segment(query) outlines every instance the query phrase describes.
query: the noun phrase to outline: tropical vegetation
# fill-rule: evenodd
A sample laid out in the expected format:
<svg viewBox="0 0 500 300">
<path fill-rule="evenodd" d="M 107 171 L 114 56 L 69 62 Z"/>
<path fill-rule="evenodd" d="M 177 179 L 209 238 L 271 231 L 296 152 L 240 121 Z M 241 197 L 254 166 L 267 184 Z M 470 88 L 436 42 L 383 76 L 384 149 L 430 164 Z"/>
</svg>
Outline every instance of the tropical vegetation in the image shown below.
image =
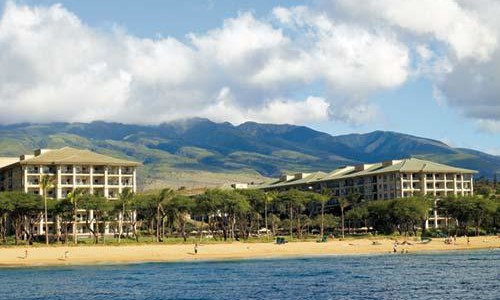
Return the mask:
<svg viewBox="0 0 500 300">
<path fill-rule="evenodd" d="M 277 192 L 266 192 L 259 190 L 236 190 L 208 189 L 204 193 L 189 197 L 169 188 L 137 194 L 125 188 L 117 201 L 100 196 L 88 194 L 78 189 L 68 194 L 64 200 L 54 200 L 42 192 L 42 196 L 17 192 L 0 192 L 0 239 L 3 244 L 32 244 L 36 242 L 67 243 L 94 243 L 142 241 L 162 242 L 177 239 L 184 242 L 195 239 L 223 241 L 232 240 L 270 239 L 279 235 L 294 239 L 316 238 L 321 241 L 326 236 L 337 236 L 343 238 L 347 235 L 380 234 L 393 234 L 409 236 L 441 234 L 476 235 L 497 232 L 500 215 L 499 199 L 493 194 L 482 194 L 471 197 L 449 197 L 441 200 L 419 196 L 401 199 L 372 201 L 363 201 L 360 196 L 354 193 L 341 197 L 335 197 L 328 189 L 320 193 L 292 190 Z M 438 231 L 429 229 L 427 218 L 433 213 L 433 209 L 446 218 L 446 225 Z M 52 215 L 55 230 L 47 230 L 47 223 L 43 222 L 44 230 L 39 230 L 40 221 Z M 42 189 L 51 185 L 48 178 L 42 181 Z"/>
</svg>

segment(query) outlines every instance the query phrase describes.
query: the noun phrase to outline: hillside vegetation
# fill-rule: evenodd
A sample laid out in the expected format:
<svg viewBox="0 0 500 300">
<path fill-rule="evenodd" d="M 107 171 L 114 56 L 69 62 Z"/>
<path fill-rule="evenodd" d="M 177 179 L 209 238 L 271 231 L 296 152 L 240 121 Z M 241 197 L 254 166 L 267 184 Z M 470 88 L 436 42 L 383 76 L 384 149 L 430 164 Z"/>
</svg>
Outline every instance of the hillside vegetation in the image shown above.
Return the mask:
<svg viewBox="0 0 500 300">
<path fill-rule="evenodd" d="M 16 156 L 22 153 L 29 153 L 35 148 L 54 148 L 66 146 L 89 149 L 101 153 L 138 161 L 144 164 L 140 171 L 141 186 L 156 187 L 164 185 L 193 187 L 207 185 L 219 185 L 233 181 L 259 182 L 283 172 L 310 171 L 329 171 L 338 166 L 363 162 L 370 162 L 414 156 L 456 166 L 479 170 L 481 176 L 492 177 L 495 172 L 500 172 L 500 157 L 469 149 L 453 148 L 439 141 L 393 132 L 376 131 L 371 133 L 334 136 L 302 126 L 263 124 L 248 122 L 235 127 L 229 123 L 215 123 L 205 119 L 191 119 L 152 126 L 129 125 L 103 122 L 76 123 L 24 124 L 0 126 L 0 156 Z"/>
</svg>

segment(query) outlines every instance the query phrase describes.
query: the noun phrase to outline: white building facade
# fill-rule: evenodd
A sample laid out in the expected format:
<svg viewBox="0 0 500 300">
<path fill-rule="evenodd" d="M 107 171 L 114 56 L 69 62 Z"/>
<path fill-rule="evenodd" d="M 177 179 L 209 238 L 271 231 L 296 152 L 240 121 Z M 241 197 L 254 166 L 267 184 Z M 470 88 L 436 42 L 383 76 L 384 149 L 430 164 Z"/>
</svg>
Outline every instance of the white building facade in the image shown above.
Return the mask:
<svg viewBox="0 0 500 300">
<path fill-rule="evenodd" d="M 380 200 L 403 198 L 419 195 L 430 195 L 437 199 L 443 198 L 450 195 L 461 196 L 472 196 L 474 192 L 473 187 L 473 175 L 477 171 L 449 166 L 429 161 L 412 158 L 399 160 L 393 160 L 370 164 L 363 164 L 355 166 L 347 166 L 341 167 L 329 173 L 322 172 L 310 173 L 300 173 L 292 175 L 283 175 L 276 181 L 258 187 L 264 190 L 276 190 L 280 191 L 292 189 L 307 190 L 319 192 L 326 188 L 332 191 L 334 197 L 344 197 L 352 193 L 357 193 L 363 201 Z M 436 210 L 428 220 L 436 228 L 447 220 L 438 216 Z"/>
<path fill-rule="evenodd" d="M 0 191 L 22 191 L 42 196 L 43 192 L 40 182 L 44 176 L 50 176 L 53 182 L 52 186 L 46 191 L 48 198 L 61 200 L 66 198 L 68 194 L 78 189 L 83 193 L 97 195 L 111 200 L 117 200 L 122 192 L 126 189 L 130 189 L 134 194 L 137 190 L 137 169 L 139 163 L 110 157 L 89 151 L 67 147 L 59 149 L 41 149 L 35 150 L 33 155 L 21 155 L 17 160 L 4 158 L 9 164 L 0 165 Z M 84 211 L 79 211 L 77 216 L 79 221 L 77 227 L 78 234 L 89 235 L 85 223 L 86 216 Z M 60 230 L 53 219 L 49 215 L 49 232 Z M 39 234 L 44 234 L 43 218 L 36 229 Z M 110 234 L 109 223 L 104 229 L 106 234 Z"/>
</svg>

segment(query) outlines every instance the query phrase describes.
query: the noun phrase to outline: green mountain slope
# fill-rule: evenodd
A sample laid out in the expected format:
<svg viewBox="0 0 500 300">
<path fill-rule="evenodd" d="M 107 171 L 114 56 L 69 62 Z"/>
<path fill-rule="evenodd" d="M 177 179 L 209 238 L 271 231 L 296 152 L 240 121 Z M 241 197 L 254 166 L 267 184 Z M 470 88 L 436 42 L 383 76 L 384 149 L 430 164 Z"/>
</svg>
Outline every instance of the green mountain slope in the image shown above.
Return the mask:
<svg viewBox="0 0 500 300">
<path fill-rule="evenodd" d="M 29 153 L 35 148 L 54 148 L 66 146 L 89 149 L 101 153 L 139 161 L 143 163 L 140 174 L 143 185 L 152 186 L 166 183 L 177 186 L 184 185 L 191 187 L 207 184 L 219 184 L 232 181 L 262 181 L 264 176 L 275 176 L 286 171 L 308 171 L 317 170 L 328 171 L 341 165 L 401 158 L 414 156 L 480 171 L 480 175 L 491 177 L 496 172 L 500 172 L 500 157 L 469 149 L 452 148 L 441 142 L 394 132 L 375 131 L 371 133 L 334 136 L 301 126 L 264 124 L 250 122 L 237 126 L 226 123 L 215 123 L 205 119 L 190 119 L 153 126 L 146 126 L 99 122 L 83 123 L 20 124 L 0 126 L 0 156 L 16 156 L 22 153 Z"/>
</svg>

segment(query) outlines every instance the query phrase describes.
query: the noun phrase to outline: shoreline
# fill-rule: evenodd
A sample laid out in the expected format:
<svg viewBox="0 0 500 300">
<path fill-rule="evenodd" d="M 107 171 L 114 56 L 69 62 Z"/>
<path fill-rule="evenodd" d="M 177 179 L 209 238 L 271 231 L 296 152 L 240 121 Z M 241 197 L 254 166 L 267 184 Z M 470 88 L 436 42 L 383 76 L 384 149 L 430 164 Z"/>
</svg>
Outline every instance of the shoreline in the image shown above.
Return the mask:
<svg viewBox="0 0 500 300">
<path fill-rule="evenodd" d="M 172 262 L 205 262 L 231 260 L 294 258 L 322 256 L 346 256 L 392 254 L 394 240 L 386 238 L 379 239 L 350 239 L 329 241 L 325 243 L 307 242 L 293 242 L 278 246 L 274 243 L 256 243 L 234 242 L 211 244 L 201 244 L 198 248 L 198 254 L 194 254 L 194 244 L 174 244 L 168 245 L 148 244 L 144 245 L 104 246 L 100 245 L 90 246 L 45 246 L 29 248 L 24 246 L 0 248 L 0 269 L 27 267 L 109 265 Z M 415 253 L 463 250 L 500 249 L 500 238 L 496 236 L 487 236 L 485 237 L 470 237 L 470 242 L 468 246 L 465 238 L 458 238 L 456 244 L 445 244 L 443 238 L 434 239 L 429 243 L 425 244 L 409 240 L 411 244 L 397 246 L 398 255 L 402 249 L 411 254 Z M 24 258 L 26 249 L 29 257 Z M 399 242 L 404 241 L 400 237 Z M 375 240 L 377 244 L 373 244 Z"/>
</svg>

